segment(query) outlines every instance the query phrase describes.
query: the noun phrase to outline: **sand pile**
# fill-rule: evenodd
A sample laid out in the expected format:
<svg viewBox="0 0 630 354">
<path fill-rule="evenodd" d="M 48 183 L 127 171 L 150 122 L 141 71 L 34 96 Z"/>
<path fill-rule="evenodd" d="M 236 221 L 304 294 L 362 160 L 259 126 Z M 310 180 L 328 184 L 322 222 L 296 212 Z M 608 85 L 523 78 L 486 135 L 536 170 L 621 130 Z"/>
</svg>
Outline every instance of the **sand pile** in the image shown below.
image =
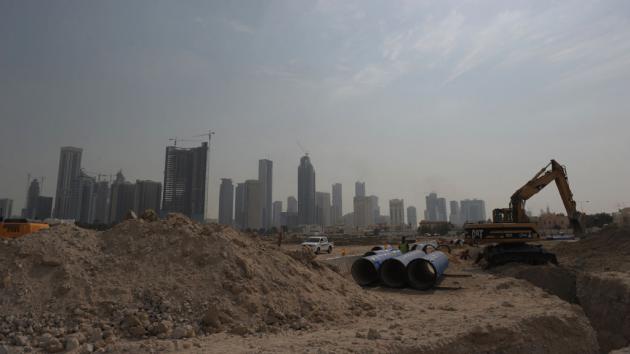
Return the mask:
<svg viewBox="0 0 630 354">
<path fill-rule="evenodd" d="M 311 253 L 299 251 L 285 252 L 250 235 L 216 225 L 200 225 L 181 215 L 173 214 L 161 221 L 129 220 L 105 232 L 88 231 L 72 226 L 63 225 L 15 240 L 0 242 L 0 342 L 44 348 L 49 351 L 58 351 L 84 345 L 104 346 L 121 338 L 186 338 L 201 334 L 224 332 L 239 334 L 276 331 L 283 328 L 305 329 L 322 322 L 343 324 L 353 317 L 372 312 L 381 300 L 363 292 L 330 268 L 314 260 Z"/>
</svg>

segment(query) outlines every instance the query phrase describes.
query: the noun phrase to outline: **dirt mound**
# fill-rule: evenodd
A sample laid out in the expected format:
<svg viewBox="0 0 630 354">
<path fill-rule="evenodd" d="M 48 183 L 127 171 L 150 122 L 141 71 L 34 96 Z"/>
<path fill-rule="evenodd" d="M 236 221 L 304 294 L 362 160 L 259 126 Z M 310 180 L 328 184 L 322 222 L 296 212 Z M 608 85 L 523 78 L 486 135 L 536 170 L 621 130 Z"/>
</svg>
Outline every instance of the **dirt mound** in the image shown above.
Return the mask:
<svg viewBox="0 0 630 354">
<path fill-rule="evenodd" d="M 52 351 L 77 344 L 93 343 L 98 347 L 115 341 L 117 337 L 142 338 L 153 336 L 160 338 L 186 338 L 201 333 L 227 332 L 241 335 L 257 332 L 273 332 L 282 328 L 305 329 L 323 322 L 344 324 L 352 317 L 374 309 L 381 300 L 363 292 L 331 269 L 301 252 L 284 252 L 252 235 L 244 234 L 222 226 L 197 224 L 182 215 L 172 214 L 167 219 L 151 222 L 152 218 L 128 220 L 105 232 L 87 231 L 74 226 L 62 225 L 18 239 L 0 243 L 0 342 L 34 346 Z"/>
<path fill-rule="evenodd" d="M 597 233 L 585 235 L 582 239 L 576 242 L 563 242 L 555 247 L 551 250 L 558 256 L 560 263 L 581 270 L 601 272 L 602 271 L 613 271 L 630 272 L 630 228 L 625 228 L 609 227 Z"/>
</svg>

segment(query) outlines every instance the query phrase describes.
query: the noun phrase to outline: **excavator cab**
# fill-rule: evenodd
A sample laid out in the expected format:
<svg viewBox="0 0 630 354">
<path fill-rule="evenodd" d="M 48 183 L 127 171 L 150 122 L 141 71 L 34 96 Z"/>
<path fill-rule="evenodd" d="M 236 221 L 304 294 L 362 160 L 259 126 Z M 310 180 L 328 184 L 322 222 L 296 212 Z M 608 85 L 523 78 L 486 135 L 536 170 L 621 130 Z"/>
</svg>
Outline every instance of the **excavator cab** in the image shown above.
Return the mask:
<svg viewBox="0 0 630 354">
<path fill-rule="evenodd" d="M 496 223 L 512 223 L 513 221 L 512 213 L 512 209 L 508 208 L 498 208 L 493 210 L 493 222 Z"/>
</svg>

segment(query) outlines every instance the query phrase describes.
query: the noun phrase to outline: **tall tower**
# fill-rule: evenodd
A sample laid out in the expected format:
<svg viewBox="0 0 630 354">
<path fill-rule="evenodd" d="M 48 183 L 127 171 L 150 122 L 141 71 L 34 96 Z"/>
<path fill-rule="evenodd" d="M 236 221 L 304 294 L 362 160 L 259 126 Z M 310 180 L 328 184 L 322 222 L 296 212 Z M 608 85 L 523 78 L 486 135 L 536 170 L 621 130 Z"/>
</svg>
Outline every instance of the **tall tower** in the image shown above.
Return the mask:
<svg viewBox="0 0 630 354">
<path fill-rule="evenodd" d="M 308 155 L 304 155 L 300 160 L 300 164 L 298 168 L 298 218 L 300 224 L 315 224 L 315 172 Z"/>
<path fill-rule="evenodd" d="M 342 216 L 343 212 L 342 203 L 342 186 L 339 182 L 332 185 L 332 221 L 331 219 L 333 225 L 337 225 L 342 223 Z"/>
<path fill-rule="evenodd" d="M 77 219 L 78 215 L 72 211 L 71 203 L 73 182 L 75 179 L 79 178 L 81 165 L 82 149 L 74 147 L 61 147 L 57 182 L 55 202 L 54 215 L 55 218 L 64 219 Z"/>
<path fill-rule="evenodd" d="M 162 209 L 166 212 L 179 212 L 201 222 L 205 216 L 206 183 L 208 143 L 204 141 L 201 146 L 196 148 L 183 148 L 169 145 L 166 149 L 164 187 Z"/>
<path fill-rule="evenodd" d="M 407 223 L 412 227 L 410 228 L 414 229 L 418 227 L 417 215 L 417 211 L 415 207 L 410 205 L 407 209 Z"/>
<path fill-rule="evenodd" d="M 404 199 L 394 199 L 389 201 L 390 215 L 390 224 L 393 226 L 402 226 L 404 223 Z"/>
<path fill-rule="evenodd" d="M 262 211 L 261 209 L 262 221 L 262 228 L 267 229 L 271 228 L 272 216 L 272 192 L 273 162 L 267 159 L 261 159 L 259 162 L 259 170 L 258 179 L 260 183 L 260 190 L 261 196 L 260 196 Z"/>
<path fill-rule="evenodd" d="M 23 217 L 28 218 L 35 218 L 38 197 L 40 196 L 40 184 L 38 180 L 34 179 L 31 183 L 28 190 L 27 197 L 27 203 L 23 213 Z"/>
<path fill-rule="evenodd" d="M 225 225 L 233 225 L 233 219 L 234 187 L 231 179 L 223 178 L 221 180 L 219 200 L 219 223 Z"/>
<path fill-rule="evenodd" d="M 362 182 L 359 181 L 355 182 L 355 196 L 358 197 L 365 197 L 366 195 L 365 182 Z"/>
</svg>

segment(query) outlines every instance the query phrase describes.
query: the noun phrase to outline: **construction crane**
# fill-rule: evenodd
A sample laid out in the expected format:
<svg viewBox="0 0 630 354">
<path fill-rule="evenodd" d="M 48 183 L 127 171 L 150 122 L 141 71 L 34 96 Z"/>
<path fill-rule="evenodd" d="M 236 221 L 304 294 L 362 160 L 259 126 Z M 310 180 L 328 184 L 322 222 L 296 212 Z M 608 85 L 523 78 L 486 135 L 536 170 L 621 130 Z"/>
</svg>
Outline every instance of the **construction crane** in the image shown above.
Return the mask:
<svg viewBox="0 0 630 354">
<path fill-rule="evenodd" d="M 464 225 L 467 243 L 475 245 L 487 245 L 480 256 L 486 260 L 489 267 L 510 262 L 521 262 L 534 264 L 557 263 L 555 255 L 546 251 L 540 245 L 529 245 L 528 242 L 541 240 L 535 223 L 530 222 L 525 209 L 525 202 L 555 180 L 571 226 L 576 235 L 583 234 L 582 218 L 583 214 L 577 211 L 576 204 L 569 186 L 566 168 L 554 160 L 543 168 L 530 180 L 511 196 L 509 208 L 493 209 L 493 223 L 468 223 Z"/>
<path fill-rule="evenodd" d="M 298 146 L 307 157 L 309 154 L 309 153 L 301 144 L 297 139 L 296 142 Z"/>
</svg>

